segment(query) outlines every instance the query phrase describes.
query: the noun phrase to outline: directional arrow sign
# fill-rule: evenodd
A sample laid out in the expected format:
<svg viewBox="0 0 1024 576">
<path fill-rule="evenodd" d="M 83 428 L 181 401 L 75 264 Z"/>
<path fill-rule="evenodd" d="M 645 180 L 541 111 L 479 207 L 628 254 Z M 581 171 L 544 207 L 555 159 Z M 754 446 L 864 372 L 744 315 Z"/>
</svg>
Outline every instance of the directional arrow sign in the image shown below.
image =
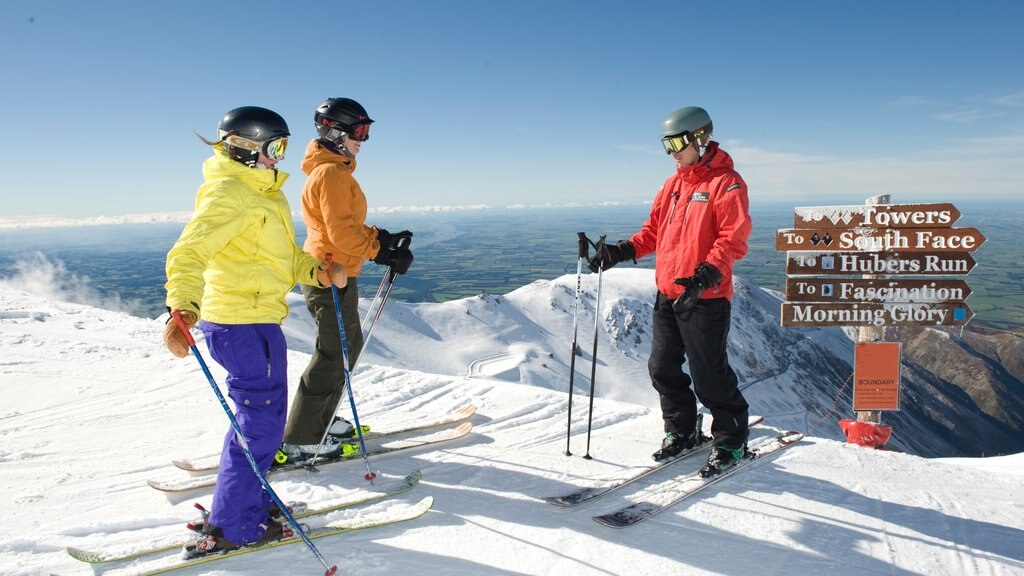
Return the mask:
<svg viewBox="0 0 1024 576">
<path fill-rule="evenodd" d="M 966 324 L 973 316 L 973 312 L 964 302 L 921 303 L 793 303 L 787 302 L 782 304 L 782 326 L 914 326 L 935 325 L 952 326 Z"/>
<path fill-rule="evenodd" d="M 962 215 L 951 203 L 938 204 L 903 204 L 802 207 L 795 208 L 794 219 L 794 228 L 852 228 L 863 227 L 886 228 L 930 228 L 951 227 Z"/>
<path fill-rule="evenodd" d="M 787 278 L 786 299 L 792 302 L 939 302 L 964 301 L 972 292 L 965 280 L 900 279 L 896 280 L 829 278 Z"/>
<path fill-rule="evenodd" d="M 822 252 L 789 252 L 787 260 L 787 275 L 941 275 L 946 276 L 967 274 L 977 265 L 974 259 L 969 253 L 885 252 L 859 253 L 853 252 L 844 253 Z"/>
<path fill-rule="evenodd" d="M 872 252 L 887 251 L 974 252 L 986 239 L 977 228 L 934 228 L 900 229 L 859 228 L 845 229 L 831 228 L 809 229 L 783 229 L 777 231 L 776 249 L 791 251 L 851 251 Z"/>
</svg>

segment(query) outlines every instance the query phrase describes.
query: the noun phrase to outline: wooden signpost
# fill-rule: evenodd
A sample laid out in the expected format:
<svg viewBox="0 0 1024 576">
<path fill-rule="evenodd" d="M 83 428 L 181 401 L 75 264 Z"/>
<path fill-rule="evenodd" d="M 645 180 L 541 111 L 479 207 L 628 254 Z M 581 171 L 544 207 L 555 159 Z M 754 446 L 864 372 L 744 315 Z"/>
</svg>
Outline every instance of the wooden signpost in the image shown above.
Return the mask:
<svg viewBox="0 0 1024 576">
<path fill-rule="evenodd" d="M 805 227 L 777 230 L 776 249 L 788 251 L 786 303 L 782 306 L 782 325 L 787 326 L 851 326 L 964 325 L 974 314 L 964 302 L 971 292 L 965 281 L 911 278 L 917 276 L 955 276 L 968 274 L 977 264 L 970 254 L 985 242 L 985 236 L 974 227 L 952 228 L 961 213 L 951 204 L 867 204 L 860 206 L 795 208 L 794 224 Z"/>
<path fill-rule="evenodd" d="M 821 252 L 792 252 L 787 255 L 787 275 L 882 275 L 945 276 L 967 274 L 975 267 L 977 261 L 968 253 L 949 253 L 921 252 L 909 253 L 901 252 L 843 253 Z"/>
<path fill-rule="evenodd" d="M 776 250 L 787 251 L 786 302 L 782 303 L 781 322 L 783 326 L 859 326 L 855 372 L 854 407 L 860 422 L 879 423 L 880 410 L 899 410 L 899 344 L 879 342 L 886 326 L 963 326 L 974 316 L 965 302 L 972 292 L 965 280 L 947 277 L 967 275 L 977 265 L 971 254 L 987 240 L 976 227 L 953 228 L 962 213 L 950 203 L 920 204 L 889 204 L 887 195 L 870 198 L 864 205 L 795 208 L 794 227 L 776 231 Z"/>
</svg>

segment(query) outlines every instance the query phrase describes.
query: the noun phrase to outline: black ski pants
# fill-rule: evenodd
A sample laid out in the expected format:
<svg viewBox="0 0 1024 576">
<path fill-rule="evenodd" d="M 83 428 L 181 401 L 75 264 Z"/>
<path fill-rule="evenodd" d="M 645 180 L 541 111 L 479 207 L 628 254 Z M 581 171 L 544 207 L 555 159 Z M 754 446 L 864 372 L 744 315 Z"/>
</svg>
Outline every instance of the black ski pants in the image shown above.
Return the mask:
<svg viewBox="0 0 1024 576">
<path fill-rule="evenodd" d="M 330 287 L 322 289 L 303 284 L 301 288 L 309 311 L 317 325 L 317 335 L 316 348 L 307 367 L 301 377 L 288 417 L 284 435 L 284 443 L 306 445 L 319 443 L 333 419 L 344 389 L 344 360 L 333 295 Z M 358 307 L 358 290 L 356 277 L 350 277 L 346 286 L 338 289 L 350 366 L 354 366 L 363 346 L 363 340 Z"/>
<path fill-rule="evenodd" d="M 728 362 L 727 343 L 731 320 L 731 303 L 726 298 L 702 299 L 689 311 L 676 313 L 669 298 L 660 292 L 654 305 L 652 347 L 648 367 L 653 386 L 659 392 L 665 431 L 685 435 L 692 431 L 696 425 L 698 399 L 711 413 L 713 420 L 711 430 L 716 445 L 738 448 L 746 443 L 748 432 L 748 405 L 738 387 L 738 379 Z M 689 362 L 689 375 L 682 370 L 683 361 Z"/>
</svg>

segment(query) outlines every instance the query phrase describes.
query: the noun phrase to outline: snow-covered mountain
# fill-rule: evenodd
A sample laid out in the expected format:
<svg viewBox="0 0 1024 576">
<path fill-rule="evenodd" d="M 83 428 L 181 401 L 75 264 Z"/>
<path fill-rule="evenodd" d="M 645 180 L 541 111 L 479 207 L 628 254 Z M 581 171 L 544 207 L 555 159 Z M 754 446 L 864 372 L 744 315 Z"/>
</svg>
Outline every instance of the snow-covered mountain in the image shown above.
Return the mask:
<svg viewBox="0 0 1024 576">
<path fill-rule="evenodd" d="M 567 392 L 575 305 L 576 275 L 568 275 L 549 281 L 538 281 L 505 295 L 488 295 L 443 303 L 411 304 L 389 301 L 366 358 L 368 362 L 454 376 L 485 377 Z M 926 456 L 989 455 L 1024 451 L 1024 384 L 1013 373 L 1014 357 L 1024 357 L 1024 337 L 1002 332 L 1003 356 L 984 352 L 984 344 L 994 338 L 974 329 L 966 333 L 970 340 L 935 329 L 906 331 L 903 410 L 883 414 L 883 422 L 895 426 L 889 448 Z M 837 328 L 782 328 L 779 319 L 781 295 L 734 277 L 733 320 L 729 346 L 730 359 L 753 411 L 770 416 L 779 426 L 810 431 L 827 438 L 844 439 L 836 421 L 852 417 L 853 332 Z M 654 271 L 623 267 L 602 274 L 595 396 L 657 408 L 657 398 L 647 375 Z M 576 327 L 578 351 L 574 383 L 578 390 L 589 394 L 597 276 L 585 273 Z M 311 319 L 295 297 L 292 315 L 285 321 L 293 348 L 312 352 L 315 332 Z M 1000 395 L 1000 415 L 979 405 L 993 394 Z M 954 356 L 957 361 L 941 369 L 923 350 L 940 357 Z M 1004 363 L 1012 368 L 1000 372 L 985 368 Z M 972 393 L 964 390 L 969 384 L 979 388 Z"/>
<path fill-rule="evenodd" d="M 620 531 L 598 525 L 589 517 L 612 510 L 699 463 L 678 464 L 637 487 L 574 509 L 557 509 L 538 499 L 646 464 L 662 433 L 645 369 L 651 278 L 646 271 L 625 269 L 604 274 L 590 461 L 583 459 L 587 427 L 586 397 L 594 323 L 593 275 L 586 275 L 578 325 L 577 393 L 571 426 L 574 457 L 565 457 L 567 387 L 576 276 L 532 284 L 511 293 L 436 304 L 389 303 L 352 383 L 362 420 L 378 430 L 448 412 L 471 401 L 478 408 L 470 437 L 430 450 L 417 450 L 373 458 L 372 467 L 386 477 L 422 469 L 423 483 L 395 501 L 435 497 L 434 510 L 410 523 L 316 541 L 320 551 L 345 574 L 545 575 L 782 574 L 1024 574 L 1024 462 L 1020 454 L 1001 458 L 931 460 L 905 453 L 870 450 L 840 442 L 836 418 L 849 415 L 849 396 L 835 396 L 848 374 L 852 345 L 840 329 L 797 331 L 777 327 L 777 297 L 739 281 L 730 351 L 754 410 L 768 419 L 752 432 L 756 438 L 785 427 L 811 432 L 801 444 L 639 525 Z M 193 501 L 209 505 L 209 489 L 170 498 L 146 486 L 146 479 L 182 477 L 169 459 L 217 452 L 228 422 L 194 359 L 173 359 L 159 341 L 163 323 L 0 287 L 0 501 L 8 519 L 0 527 L 0 574 L 130 574 L 160 560 L 92 568 L 67 557 L 63 547 L 126 547 L 185 538 L 184 522 L 194 516 Z M 321 473 L 271 476 L 272 484 L 284 499 L 317 502 L 369 490 L 360 461 L 323 468 Z M 219 562 L 184 574 L 299 574 L 324 572 L 309 550 L 299 544 Z M 296 382 L 307 361 L 312 331 L 299 297 L 285 326 L 293 349 L 289 355 L 291 382 Z M 223 383 L 224 372 L 212 364 L 214 378 Z"/>
</svg>

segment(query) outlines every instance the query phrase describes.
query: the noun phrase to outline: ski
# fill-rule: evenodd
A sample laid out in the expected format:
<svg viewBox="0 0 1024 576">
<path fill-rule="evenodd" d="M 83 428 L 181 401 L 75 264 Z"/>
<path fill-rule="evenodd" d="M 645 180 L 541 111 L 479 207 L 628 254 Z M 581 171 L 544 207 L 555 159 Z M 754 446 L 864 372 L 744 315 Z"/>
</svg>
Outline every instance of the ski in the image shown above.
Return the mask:
<svg viewBox="0 0 1024 576">
<path fill-rule="evenodd" d="M 329 505 L 311 509 L 307 507 L 300 511 L 293 511 L 293 518 L 300 519 L 325 514 L 331 512 L 378 501 L 407 492 L 419 483 L 421 476 L 421 472 L 417 470 L 403 478 L 396 481 L 378 486 L 374 492 L 357 494 L 350 498 Z M 173 550 L 180 550 L 190 542 L 178 541 L 173 543 L 119 553 L 86 550 L 74 547 L 66 547 L 67 553 L 77 560 L 88 563 L 104 563 L 117 562 Z"/>
<path fill-rule="evenodd" d="M 372 440 L 412 433 L 453 424 L 468 420 L 476 413 L 476 407 L 471 404 L 467 404 L 442 417 L 423 423 L 417 423 L 401 425 L 395 429 L 379 432 L 371 431 L 363 436 L 364 440 Z M 208 474 L 218 471 L 220 454 L 194 459 L 180 459 L 171 461 L 175 466 L 194 474 Z M 357 440 L 354 435 L 351 440 Z"/>
<path fill-rule="evenodd" d="M 433 506 L 433 497 L 428 496 L 414 504 L 406 505 L 396 510 L 394 506 L 360 515 L 354 518 L 331 521 L 321 526 L 306 528 L 306 535 L 311 539 L 320 538 L 390 525 L 415 519 L 425 514 Z M 145 570 L 138 576 L 152 576 L 255 552 L 292 544 L 305 542 L 301 537 L 297 535 L 291 538 L 273 541 L 260 545 L 242 547 L 234 550 L 211 553 L 188 560 L 180 560 L 173 556 L 173 563 Z"/>
<path fill-rule="evenodd" d="M 581 488 L 560 496 L 552 496 L 543 498 L 545 502 L 555 505 L 565 507 L 575 506 L 589 501 L 634 483 L 670 465 L 684 460 L 694 455 L 710 448 L 712 445 L 710 437 L 707 442 L 703 443 L 672 458 L 658 463 L 641 468 L 638 472 L 631 475 L 610 480 L 601 485 Z M 759 416 L 751 416 L 748 420 L 748 427 L 761 423 L 764 417 Z"/>
<path fill-rule="evenodd" d="M 440 431 L 423 436 L 386 442 L 372 449 L 368 449 L 366 456 L 373 457 L 398 451 L 417 448 L 454 440 L 468 435 L 472 428 L 472 423 L 464 422 L 457 427 Z M 216 485 L 216 473 L 175 480 L 149 480 L 148 484 L 154 489 L 165 492 L 182 492 Z M 353 454 L 328 458 L 321 457 L 314 463 L 308 460 L 296 461 L 273 467 L 268 471 L 267 476 L 295 470 L 305 469 L 312 464 L 320 466 L 353 460 L 362 459 L 362 454 L 358 452 Z"/>
<path fill-rule="evenodd" d="M 593 517 L 598 523 L 611 527 L 620 528 L 631 526 L 654 515 L 756 463 L 793 445 L 803 438 L 803 433 L 792 431 L 784 431 L 775 436 L 766 438 L 748 448 L 748 453 L 736 465 L 708 478 L 702 478 L 697 472 L 669 480 L 646 491 L 647 496 L 642 500 L 610 513 Z"/>
</svg>

